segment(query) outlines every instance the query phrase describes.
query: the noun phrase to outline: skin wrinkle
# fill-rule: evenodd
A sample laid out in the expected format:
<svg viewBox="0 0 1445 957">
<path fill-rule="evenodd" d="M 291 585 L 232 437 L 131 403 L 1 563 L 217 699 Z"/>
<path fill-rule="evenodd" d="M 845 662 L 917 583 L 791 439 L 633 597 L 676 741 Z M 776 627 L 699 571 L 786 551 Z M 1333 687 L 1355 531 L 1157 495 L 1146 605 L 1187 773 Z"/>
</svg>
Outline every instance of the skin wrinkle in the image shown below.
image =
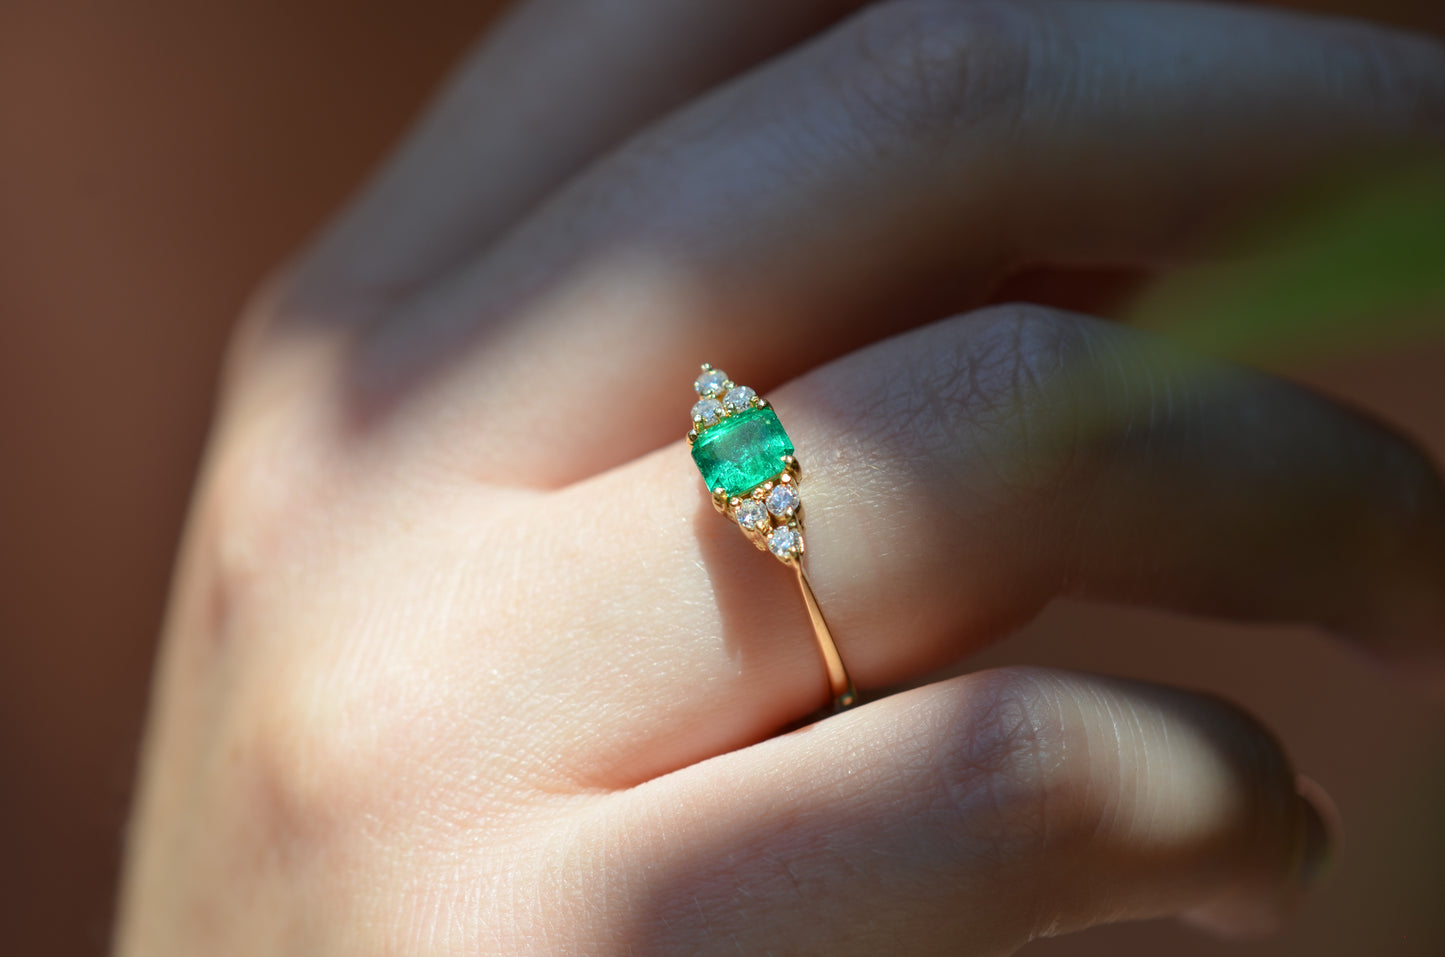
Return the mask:
<svg viewBox="0 0 1445 957">
<path fill-rule="evenodd" d="M 1127 840 L 1138 839 L 1153 828 L 1150 820 L 1154 807 L 1150 792 L 1152 775 L 1162 763 L 1156 760 L 1152 739 L 1137 708 L 1126 703 L 1109 709 L 1116 735 L 1114 764 L 1121 780 L 1127 782 L 1127 791 L 1121 791 L 1119 800 L 1114 800 L 1115 820 L 1109 822 L 1112 840 L 1118 841 L 1122 835 Z"/>
<path fill-rule="evenodd" d="M 873 7 L 852 21 L 853 55 L 843 85 L 845 100 L 857 103 L 856 126 L 864 133 L 876 126 L 881 130 L 880 143 L 885 145 L 903 136 L 927 149 L 925 163 L 946 168 L 954 163 L 961 148 L 978 139 L 981 127 L 990 127 L 990 135 L 1006 136 L 1022 105 L 1020 92 L 1029 89 L 1030 51 L 1037 29 L 1036 19 L 1025 5 L 981 1 L 962 8 L 954 4 L 905 0 Z"/>
<path fill-rule="evenodd" d="M 981 468 L 994 475 L 1007 474 L 1008 469 L 986 454 L 988 435 L 1009 435 L 1018 398 L 1007 399 L 1009 383 L 1020 371 L 1020 361 L 1010 352 L 1011 343 L 996 334 L 959 339 L 941 356 L 931 356 L 910 368 L 906 375 L 884 380 L 885 394 L 869 404 L 876 412 L 878 442 L 892 448 L 896 461 L 923 463 L 932 475 L 931 484 L 944 487 L 955 486 L 961 477 Z M 942 504 L 956 502 L 963 508 L 964 496 L 942 496 Z M 907 440 L 900 448 L 899 436 Z M 1004 445 L 1002 438 L 993 445 Z"/>
<path fill-rule="evenodd" d="M 1039 820 L 1047 799 L 1035 786 L 1046 777 L 1043 769 L 1048 747 L 1041 738 L 1042 717 L 1037 712 L 1048 707 L 1042 690 L 1023 681 L 992 682 L 981 689 L 976 707 L 960 717 L 960 725 L 943 739 L 961 741 L 966 756 L 962 762 L 940 755 L 938 763 L 942 792 L 953 809 L 955 831 L 972 856 L 983 856 L 1000 868 L 1007 861 L 1028 859 L 1041 851 L 1041 836 L 1030 822 Z M 1010 829 L 1021 825 L 1018 834 Z"/>
<path fill-rule="evenodd" d="M 808 906 L 808 900 L 827 900 L 832 884 L 849 880 L 849 871 L 856 867 L 858 875 L 867 879 L 872 869 L 864 861 L 858 860 L 851 849 L 838 849 L 823 845 L 801 855 L 796 849 L 780 856 L 775 853 L 776 843 L 762 835 L 761 843 L 757 845 L 761 853 L 755 860 L 763 862 L 781 861 L 785 866 L 780 869 L 766 868 L 777 877 L 786 879 L 788 886 L 800 892 L 804 886 L 794 871 L 794 862 L 808 862 L 814 852 L 831 855 L 842 851 L 841 869 L 835 864 L 822 873 L 828 878 L 825 884 L 809 883 L 808 888 L 809 897 L 798 900 L 801 906 Z M 779 823 L 768 826 L 770 830 L 782 835 L 788 835 L 801 828 L 813 833 L 818 822 L 800 822 L 796 824 Z M 859 755 L 860 759 L 871 763 L 887 751 L 872 751 L 867 755 Z M 874 859 L 881 849 L 871 844 L 863 850 Z M 766 891 L 771 898 L 778 898 L 778 890 L 774 887 Z M 841 787 L 842 782 L 838 781 L 827 785 L 830 790 Z M 807 868 L 815 874 L 821 874 L 816 866 L 810 863 Z M 826 839 L 829 829 L 820 829 L 816 831 Z M 733 873 L 734 869 L 730 864 L 723 873 Z M 696 813 L 707 814 L 706 808 L 698 808 Z M 790 846 L 793 838 L 789 838 L 782 846 Z M 694 848 L 695 853 L 706 853 L 700 848 Z M 748 881 L 751 886 L 758 882 Z"/>
</svg>

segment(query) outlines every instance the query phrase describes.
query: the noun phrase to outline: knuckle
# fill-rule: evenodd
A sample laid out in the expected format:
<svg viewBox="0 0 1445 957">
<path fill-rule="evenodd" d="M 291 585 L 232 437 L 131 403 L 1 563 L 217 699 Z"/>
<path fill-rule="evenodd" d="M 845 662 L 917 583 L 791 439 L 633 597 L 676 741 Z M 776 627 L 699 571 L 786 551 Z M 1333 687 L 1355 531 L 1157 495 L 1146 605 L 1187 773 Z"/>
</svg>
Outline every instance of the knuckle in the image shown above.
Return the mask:
<svg viewBox="0 0 1445 957">
<path fill-rule="evenodd" d="M 269 582 L 286 581 L 287 572 L 313 550 L 327 526 L 327 513 L 334 504 L 319 464 L 312 459 L 318 444 L 294 433 L 300 423 L 290 422 L 221 438 L 199 493 L 194 535 L 199 567 L 208 579 L 209 633 L 221 638 L 240 631 L 243 610 L 262 604 L 256 600 Z"/>
<path fill-rule="evenodd" d="M 224 349 L 220 379 L 223 408 L 235 403 L 248 392 L 285 389 L 298 401 L 314 401 L 320 391 L 334 385 L 339 362 L 354 363 L 372 332 L 406 310 L 405 291 L 353 279 L 334 279 L 322 274 L 307 258 L 281 265 L 263 279 L 245 300 Z M 298 375 L 297 370 L 304 367 L 309 374 Z"/>
<path fill-rule="evenodd" d="M 222 376 L 223 396 L 229 398 L 240 386 L 249 386 L 268 370 L 285 361 L 292 361 L 306 326 L 320 316 L 334 317 L 337 313 L 337 297 L 323 297 L 303 282 L 297 269 L 282 266 L 264 277 L 245 300 L 227 342 L 223 357 Z"/>
<path fill-rule="evenodd" d="M 1051 496 L 1076 464 L 1084 423 L 1099 395 L 1091 386 L 1098 360 L 1096 334 L 1088 324 L 1041 307 L 1021 305 L 995 308 L 967 316 L 959 325 L 961 334 L 950 338 L 950 348 L 935 350 L 918 371 L 926 380 L 916 384 L 918 393 L 929 398 L 912 410 L 910 431 L 932 446 L 930 458 L 955 460 L 962 454 L 974 467 L 986 469 L 989 480 L 1017 500 L 1035 494 Z"/>
<path fill-rule="evenodd" d="M 1141 827 L 1176 831 L 1177 841 L 1237 842 L 1241 851 L 1277 845 L 1293 812 L 1294 772 L 1280 744 L 1253 716 L 1223 698 L 1170 692 L 1162 699 L 1136 689 L 1120 696 L 1096 685 L 1082 686 L 1062 674 L 1027 668 L 1008 668 L 978 675 L 969 690 L 970 706 L 959 711 L 941 746 L 952 750 L 935 758 L 934 795 L 953 849 L 966 859 L 986 861 L 998 870 L 1086 853 L 1090 848 L 1127 839 Z M 1193 801 L 1207 808 L 1190 819 L 1184 812 Z"/>
<path fill-rule="evenodd" d="M 1110 473 L 1142 451 L 1174 440 L 1174 433 L 1186 433 L 1212 390 L 1229 387 L 1217 369 L 1110 324 L 1029 304 L 997 306 L 964 316 L 949 349 L 937 350 L 924 367 L 929 380 L 920 389 L 937 396 L 942 412 L 917 425 L 933 444 L 928 457 L 953 462 L 963 455 L 971 468 L 985 469 L 988 482 L 1007 493 L 1014 506 L 1062 506 L 1087 499 Z"/>
<path fill-rule="evenodd" d="M 956 725 L 944 739 L 955 750 L 962 741 L 962 749 L 934 762 L 939 777 L 936 790 L 949 824 L 946 830 L 966 855 L 1006 865 L 1036 857 L 1048 845 L 1053 809 L 1061 803 L 1061 792 L 1073 786 L 1068 775 L 1060 773 L 1070 749 L 1056 685 L 1046 674 L 1028 669 L 1006 669 L 980 674 L 970 692 L 972 703 L 954 718 Z"/>
<path fill-rule="evenodd" d="M 901 133 L 916 141 L 947 148 L 961 133 L 984 122 L 1011 118 L 1018 113 L 1033 59 L 1031 53 L 1038 30 L 1035 16 L 1024 5 L 990 1 L 963 5 L 925 0 L 904 0 L 870 7 L 849 24 L 851 42 L 845 60 L 844 96 L 864 129 L 876 128 L 889 139 Z"/>
<path fill-rule="evenodd" d="M 238 729 L 236 757 L 258 835 L 264 844 L 299 854 L 328 847 L 342 836 L 338 827 L 345 818 L 346 799 L 365 792 L 357 778 L 361 768 L 348 763 L 335 714 L 327 714 L 318 707 L 322 702 L 317 694 L 319 682 L 298 680 L 288 675 L 277 678 L 256 692 L 262 699 L 245 726 Z"/>
</svg>

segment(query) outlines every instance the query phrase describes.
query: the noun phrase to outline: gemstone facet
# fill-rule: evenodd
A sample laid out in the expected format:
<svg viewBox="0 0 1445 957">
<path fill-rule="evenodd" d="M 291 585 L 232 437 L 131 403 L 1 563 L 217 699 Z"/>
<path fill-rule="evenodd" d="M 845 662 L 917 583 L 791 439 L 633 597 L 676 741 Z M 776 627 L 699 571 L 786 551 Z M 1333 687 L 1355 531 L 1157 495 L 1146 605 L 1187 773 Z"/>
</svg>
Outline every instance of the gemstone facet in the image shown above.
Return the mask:
<svg viewBox="0 0 1445 957">
<path fill-rule="evenodd" d="M 698 435 L 692 447 L 692 455 L 708 489 L 722 488 L 728 496 L 741 496 L 782 472 L 784 468 L 784 457 L 793 455 L 794 447 L 773 410 L 767 407 L 754 407 L 730 416 Z"/>
</svg>

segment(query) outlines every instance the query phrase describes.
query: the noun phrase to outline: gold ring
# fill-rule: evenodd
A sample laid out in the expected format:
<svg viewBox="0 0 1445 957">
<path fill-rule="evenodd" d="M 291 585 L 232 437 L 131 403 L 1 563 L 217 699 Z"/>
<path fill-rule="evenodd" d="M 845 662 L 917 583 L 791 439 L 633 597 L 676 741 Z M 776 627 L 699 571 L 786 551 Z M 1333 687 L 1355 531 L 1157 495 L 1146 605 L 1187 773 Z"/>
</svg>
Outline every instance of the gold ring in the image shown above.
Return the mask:
<svg viewBox="0 0 1445 957">
<path fill-rule="evenodd" d="M 699 398 L 692 408 L 692 428 L 686 439 L 717 511 L 733 521 L 756 547 L 794 569 L 824 662 L 835 712 L 856 705 L 857 694 L 822 614 L 803 565 L 804 547 L 799 467 L 792 442 L 771 406 L 749 387 L 735 384 L 724 372 L 705 363 L 694 385 Z"/>
</svg>

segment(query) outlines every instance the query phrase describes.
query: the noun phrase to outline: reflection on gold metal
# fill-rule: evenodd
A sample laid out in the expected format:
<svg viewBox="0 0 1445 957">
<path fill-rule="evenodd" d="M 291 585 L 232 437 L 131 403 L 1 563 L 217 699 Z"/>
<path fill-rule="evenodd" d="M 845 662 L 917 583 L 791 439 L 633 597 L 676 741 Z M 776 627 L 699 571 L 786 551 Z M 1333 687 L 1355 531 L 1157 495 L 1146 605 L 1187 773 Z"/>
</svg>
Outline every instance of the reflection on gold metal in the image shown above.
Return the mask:
<svg viewBox="0 0 1445 957">
<path fill-rule="evenodd" d="M 854 706 L 857 701 L 857 693 L 842 660 L 825 619 L 820 609 L 801 560 L 794 560 L 793 563 L 819 647 L 822 653 L 835 712 Z"/>
</svg>

